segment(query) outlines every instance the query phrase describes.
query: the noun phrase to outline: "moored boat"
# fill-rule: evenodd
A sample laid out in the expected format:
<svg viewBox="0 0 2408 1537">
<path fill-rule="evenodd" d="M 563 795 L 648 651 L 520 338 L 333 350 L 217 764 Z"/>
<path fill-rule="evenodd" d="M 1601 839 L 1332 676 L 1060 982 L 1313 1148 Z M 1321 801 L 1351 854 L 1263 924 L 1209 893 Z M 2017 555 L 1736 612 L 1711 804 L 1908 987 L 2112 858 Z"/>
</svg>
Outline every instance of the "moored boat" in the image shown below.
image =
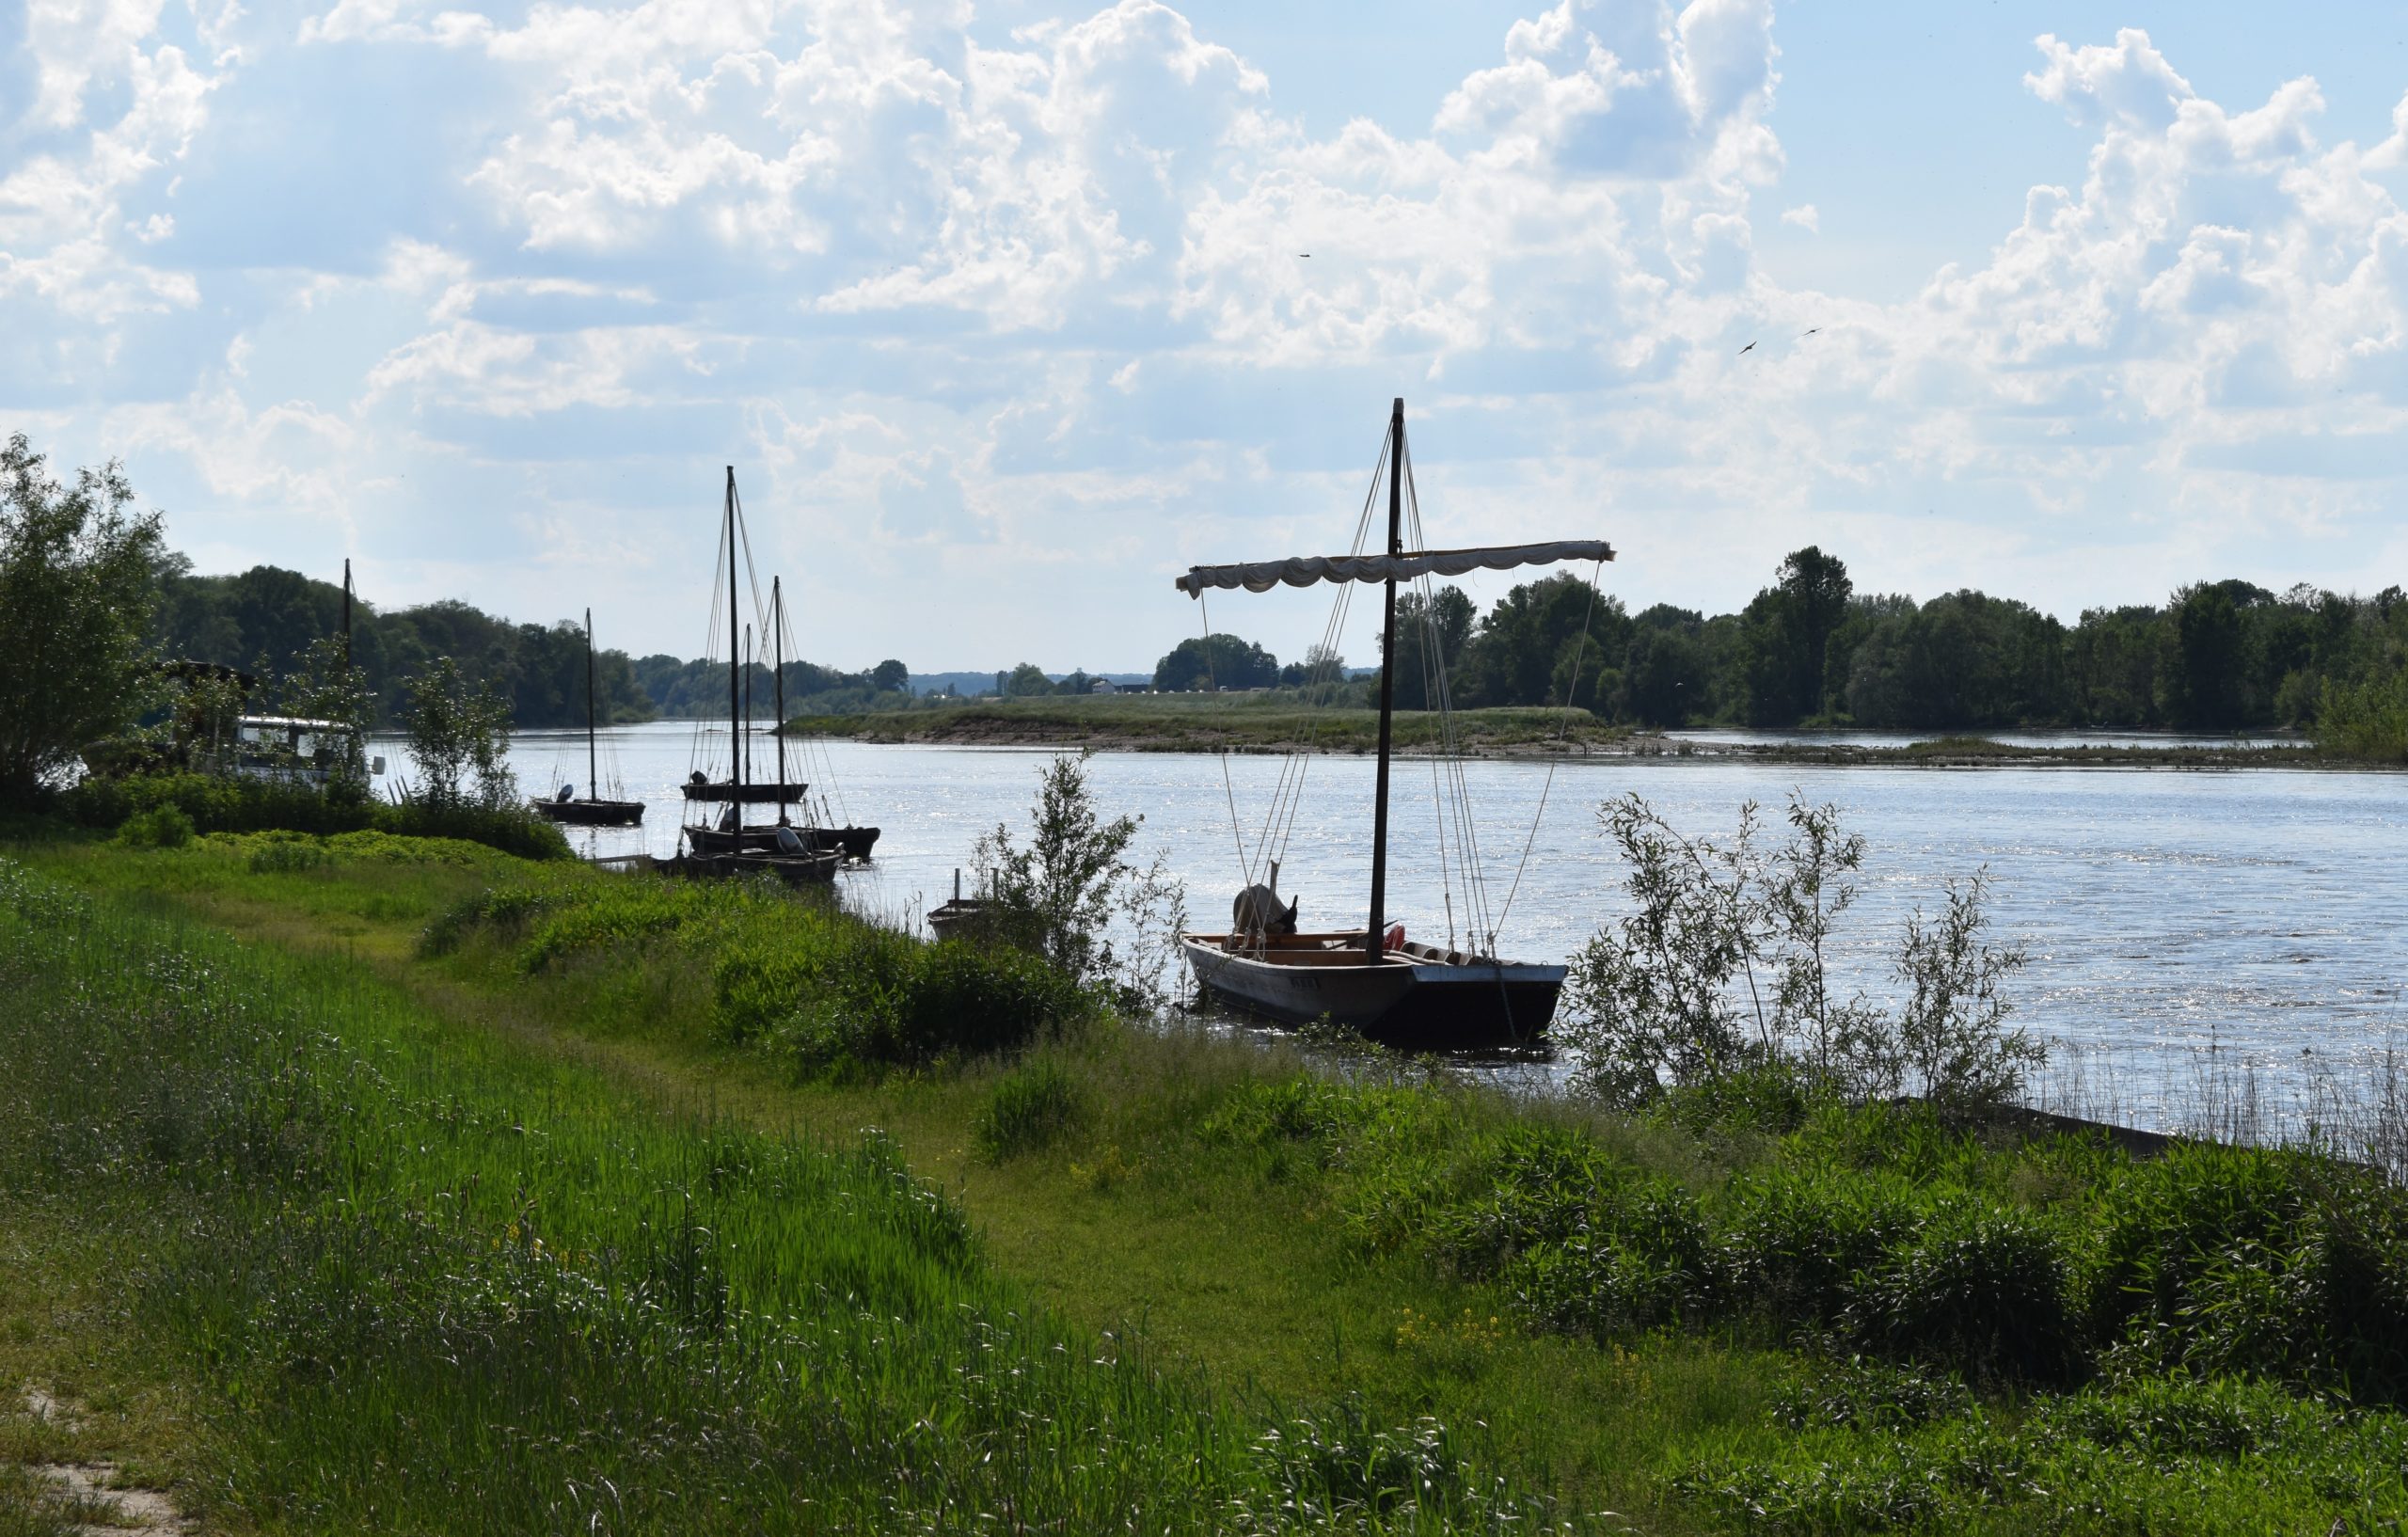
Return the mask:
<svg viewBox="0 0 2408 1537">
<path fill-rule="evenodd" d="M 1272 884 L 1248 886 L 1238 899 L 1228 932 L 1182 932 L 1180 949 L 1198 986 L 1247 1012 L 1295 1024 L 1328 1019 L 1384 1044 L 1416 1050 L 1479 1049 L 1534 1042 L 1551 1024 L 1566 967 L 1508 960 L 1494 955 L 1495 936 L 1462 947 L 1410 943 L 1387 921 L 1386 895 L 1394 689 L 1399 581 L 1576 560 L 1610 561 L 1614 553 L 1605 541 L 1581 540 L 1511 547 L 1407 551 L 1402 540 L 1408 461 L 1402 398 L 1395 401 L 1381 466 L 1388 492 L 1386 540 L 1382 552 L 1191 568 L 1175 585 L 1200 600 L 1208 590 L 1269 591 L 1276 585 L 1377 583 L 1385 588 L 1372 852 L 1367 924 L 1361 930 L 1296 934 L 1294 902 L 1282 909 L 1275 889 L 1279 861 L 1267 834 L 1261 848 Z M 1459 827 L 1455 852 L 1475 884 L 1481 877 Z M 1439 658 L 1440 708 L 1444 709 L 1443 658 Z M 1441 821 L 1441 868 L 1448 851 Z M 1467 790 L 1459 814 L 1468 821 Z"/>
<path fill-rule="evenodd" d="M 571 787 L 564 787 L 557 797 L 533 799 L 530 805 L 538 815 L 554 823 L 583 826 L 633 826 L 641 823 L 645 809 L 642 801 L 600 797 L 594 696 L 594 670 L 591 609 L 585 612 L 586 697 L 588 721 L 589 772 L 587 800 L 575 800 Z"/>
</svg>

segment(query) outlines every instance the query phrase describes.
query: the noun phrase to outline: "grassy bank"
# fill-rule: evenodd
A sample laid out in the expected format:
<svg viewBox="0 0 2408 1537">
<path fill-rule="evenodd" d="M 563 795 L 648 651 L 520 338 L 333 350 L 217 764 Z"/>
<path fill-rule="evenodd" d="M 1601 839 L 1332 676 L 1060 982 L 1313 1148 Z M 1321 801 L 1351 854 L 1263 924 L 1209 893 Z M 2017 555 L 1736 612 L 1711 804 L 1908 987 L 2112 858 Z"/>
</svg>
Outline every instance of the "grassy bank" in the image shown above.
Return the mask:
<svg viewBox="0 0 2408 1537">
<path fill-rule="evenodd" d="M 1501 1097 L 1415 1065 L 1360 1059 L 1345 1076 L 1247 1041 L 1124 1029 L 1072 1000 L 980 993 L 832 912 L 746 888 L 660 888 L 453 845 L 246 836 L 145 852 L 60 841 L 27 848 L 0 914 L 8 1232 L 79 1232 L 85 1210 L 134 1212 L 126 1332 L 166 1345 L 151 1403 L 204 1390 L 214 1410 L 155 1438 L 170 1469 L 225 1522 L 334 1530 L 347 1521 L 425 1529 L 708 1529 L 722 1498 L 763 1529 L 1109 1526 L 1495 1529 L 1515 1522 L 1650 1531 L 2379 1531 L 2405 1512 L 2408 1216 L 2390 1186 L 2315 1159 L 2206 1149 L 2139 1162 L 2088 1137 L 1974 1137 L 1900 1111 L 1845 1112 L 1764 1093 L 1630 1119 Z M 1022 1022 L 1007 1038 L 944 1022 Z"/>
<path fill-rule="evenodd" d="M 984 1530 L 996 1522 L 1076 1530 L 1479 1529 L 1537 1514 L 1435 1426 L 1382 1427 L 1348 1402 L 1281 1414 L 1218 1396 L 1125 1340 L 1069 1326 L 994 1272 L 956 1203 L 912 1177 L 893 1139 L 873 1132 L 824 1142 L 634 1101 L 600 1074 L 497 1034 L 456 1030 L 347 965 L 240 943 L 79 895 L 14 865 L 0 867 L 0 1058 L 9 1230 L 78 1226 L 84 1208 L 125 1203 L 157 1245 L 126 1256 L 131 1324 L 211 1406 L 163 1466 L 188 1504 L 221 1528 L 336 1531 Z"/>
<path fill-rule="evenodd" d="M 928 708 L 844 716 L 797 718 L 788 731 L 848 737 L 864 741 L 1002 745 L 1057 745 L 1150 751 L 1277 751 L 1303 745 L 1328 752 L 1371 752 L 1377 747 L 1377 711 L 1336 708 L 1313 712 L 1288 693 L 1220 695 L 1100 695 L 976 701 Z M 1461 711 L 1454 716 L 1456 741 L 1472 751 L 1545 751 L 1566 742 L 1576 751 L 1623 741 L 1629 728 L 1607 725 L 1586 713 L 1529 706 Z M 1426 753 L 1442 745 L 1440 718 L 1433 712 L 1403 712 L 1395 717 L 1394 742 L 1402 750 Z"/>
</svg>

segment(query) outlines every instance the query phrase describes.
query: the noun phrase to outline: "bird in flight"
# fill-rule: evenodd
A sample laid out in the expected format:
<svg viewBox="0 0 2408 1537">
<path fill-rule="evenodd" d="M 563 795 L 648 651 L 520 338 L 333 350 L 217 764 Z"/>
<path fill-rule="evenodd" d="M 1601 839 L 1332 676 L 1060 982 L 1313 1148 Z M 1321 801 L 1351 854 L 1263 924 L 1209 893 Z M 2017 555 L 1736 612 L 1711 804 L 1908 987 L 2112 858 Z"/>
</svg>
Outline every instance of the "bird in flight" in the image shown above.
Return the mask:
<svg viewBox="0 0 2408 1537">
<path fill-rule="evenodd" d="M 1819 333 L 1821 327 L 1818 326 L 1811 328 L 1806 332 L 1800 334 L 1800 339 Z"/>
<path fill-rule="evenodd" d="M 1744 356 L 1754 349 L 1758 342 L 1752 341 L 1742 348 L 1737 356 Z"/>
<path fill-rule="evenodd" d="M 1310 259 L 1311 253 L 1298 253 L 1299 259 Z"/>
</svg>

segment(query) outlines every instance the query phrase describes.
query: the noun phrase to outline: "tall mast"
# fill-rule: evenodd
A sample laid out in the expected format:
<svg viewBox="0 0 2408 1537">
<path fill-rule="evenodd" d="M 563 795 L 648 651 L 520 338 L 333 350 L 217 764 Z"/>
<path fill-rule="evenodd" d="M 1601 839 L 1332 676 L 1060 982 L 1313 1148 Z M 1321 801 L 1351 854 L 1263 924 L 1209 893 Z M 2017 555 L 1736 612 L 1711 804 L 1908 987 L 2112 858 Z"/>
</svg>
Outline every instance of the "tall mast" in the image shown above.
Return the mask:
<svg viewBox="0 0 2408 1537">
<path fill-rule="evenodd" d="M 1395 674 L 1397 580 L 1392 573 L 1386 578 L 1375 800 L 1375 813 L 1368 936 L 1365 942 L 1367 963 L 1378 963 L 1383 957 L 1394 678 Z M 1403 400 L 1400 397 L 1393 402 L 1388 453 L 1389 499 L 1386 552 L 1392 557 L 1402 554 L 1402 488 L 1404 470 Z"/>
<path fill-rule="evenodd" d="M 745 778 L 749 783 L 749 761 L 751 727 L 751 705 L 752 673 L 754 663 L 754 656 L 752 627 L 747 625 L 744 631 L 743 714 L 745 730 L 742 734 L 740 754 L 746 771 Z"/>
<path fill-rule="evenodd" d="M 726 531 L 730 642 L 731 782 L 737 792 L 737 820 L 741 820 L 743 775 L 739 702 L 741 655 L 739 647 L 737 585 L 736 485 L 732 465 L 727 467 L 726 494 Z"/>
<path fill-rule="evenodd" d="M 585 611 L 586 689 L 588 711 L 589 760 L 588 799 L 599 800 L 597 760 L 595 741 L 594 664 L 590 607 Z"/>
<path fill-rule="evenodd" d="M 783 637 L 784 629 L 780 578 L 773 575 L 771 615 L 771 641 L 773 696 L 776 720 L 773 726 L 776 741 L 779 804 L 778 822 L 782 825 L 787 821 L 785 790 L 787 773 L 783 728 L 785 720 L 783 705 Z"/>
<path fill-rule="evenodd" d="M 348 684 L 353 661 L 352 648 L 353 627 L 353 584 L 350 560 L 344 560 L 342 623 L 342 661 Z"/>
</svg>

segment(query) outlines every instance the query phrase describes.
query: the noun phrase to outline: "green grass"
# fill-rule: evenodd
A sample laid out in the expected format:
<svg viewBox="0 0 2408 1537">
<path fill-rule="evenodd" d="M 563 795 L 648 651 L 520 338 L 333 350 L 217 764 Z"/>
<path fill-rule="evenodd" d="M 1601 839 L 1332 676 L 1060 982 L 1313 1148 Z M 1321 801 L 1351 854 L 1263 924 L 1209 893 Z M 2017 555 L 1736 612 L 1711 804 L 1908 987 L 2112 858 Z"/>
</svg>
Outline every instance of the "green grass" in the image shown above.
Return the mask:
<svg viewBox="0 0 2408 1537">
<path fill-rule="evenodd" d="M 968 1367 L 929 1298 L 1018 1315 L 1007 1371 L 1051 1345 L 1144 1361 L 1145 1404 L 1195 1479 L 1244 1499 L 1345 1466 L 1411 1469 L 1422 1418 L 1450 1428 L 1436 1461 L 1646 1531 L 2377 1531 L 2407 1512 L 2399 1379 L 2402 1219 L 2399 1193 L 2310 1158 L 2203 1149 L 2143 1164 L 2089 1138 L 1976 1138 L 1893 1112 L 1737 1121 L 1701 1105 L 1638 1121 L 1493 1095 L 1399 1063 L 1333 1081 L 1284 1048 L 1083 1022 L 1030 1054 L 961 1050 L 863 1073 L 827 1072 L 713 980 L 723 959 L 790 933 L 788 988 L 849 942 L 826 910 L 737 887 L 666 887 L 453 848 L 326 841 L 309 855 L 253 835 L 147 851 L 55 842 L 25 852 L 47 872 L 101 895 L 75 941 L 15 993 L 103 997 L 144 934 L 281 1010 L 224 1070 L 270 1085 L 310 1052 L 310 1096 L 225 1092 L 309 1110 L 305 1138 L 150 1136 L 140 1147 L 300 1148 L 315 1185 L 280 1174 L 231 1209 L 187 1155 L 126 1189 L 198 1202 L 213 1255 L 246 1256 L 233 1295 L 291 1300 L 208 1334 L 179 1314 L 145 1313 L 232 1403 L 182 1464 L 220 1506 L 268 1525 L 360 1518 L 343 1492 L 381 1457 L 387 1483 L 483 1499 L 460 1468 L 486 1460 L 562 1498 L 596 1468 L 616 1485 L 770 1500 L 768 1480 L 844 1475 L 788 1462 L 756 1477 L 689 1446 L 716 1436 L 763 1457 L 761 1429 L 800 1404 L 728 1361 L 781 1360 L 769 1335 L 705 1331 L 658 1276 L 708 1274 L 713 1320 L 807 1316 L 828 1246 L 876 1256 L 888 1365 L 853 1364 L 858 1334 L 800 1334 L 865 1415 L 892 1396 L 936 1404 Z M 585 1335 L 513 1320 L 582 1319 L 549 1286 L 591 1272 L 558 1256 L 692 1253 L 711 1263 L 652 1260 L 654 1312 Z M 1043 1507 L 1089 1530 L 1168 1476 L 1133 1452 L 1114 1472 L 1046 1474 Z M 982 1504 L 1002 1487 L 959 1466 L 996 1421 L 939 1414 L 920 1468 L 955 1471 Z M 587 1438 L 596 1403 L 673 1428 L 642 1466 Z M 460 1399 L 416 1342 L 424 1337 L 525 1385 L 499 1399 Z M 1100 1387 L 1056 1374 L 1020 1408 L 1096 1428 Z M 244 1425 L 293 1394 L 330 1428 L 361 1404 L 355 1429 Z M 679 1362 L 614 1388 L 579 1350 Z M 935 1201 L 927 1238 L 896 1244 L 895 1200 Z M 563 1525 L 501 1495 L 485 1530 Z M 378 1507 L 379 1522 L 443 1530 L 429 1506 Z M 328 1371 L 355 1358 L 372 1364 L 388 1401 Z M 845 1442 L 863 1467 L 893 1468 L 897 1443 Z M 186 1294 L 224 1295 L 208 1269 L 175 1272 Z M 614 1530 L 670 1519 L 657 1506 L 605 1517 Z M 906 1516 L 857 1504 L 844 1522 L 892 1528 Z M 196 1339 L 271 1341 L 271 1353 L 197 1350 Z M 62 1116 L 103 1120 L 105 1107 L 69 1090 Z M 473 1424 L 539 1426 L 533 1450 Z M 1489 1518 L 1450 1483 L 1450 1521 Z M 1041 1468 L 1058 1441 L 1012 1451 Z"/>
<path fill-rule="evenodd" d="M 1371 752 L 1377 745 L 1377 711 L 1364 708 L 1308 709 L 1292 692 L 1285 691 L 1223 695 L 1100 695 L 997 700 L 851 716 L 798 718 L 787 725 L 792 732 L 848 736 L 869 741 L 1105 745 L 1165 751 L 1272 751 L 1307 745 L 1333 752 Z M 1630 728 L 1606 725 L 1585 711 L 1516 706 L 1458 711 L 1452 717 L 1457 741 L 1472 750 L 1546 748 L 1561 740 L 1576 747 L 1621 741 Z M 1394 716 L 1393 741 L 1402 751 L 1429 751 L 1442 743 L 1442 718 L 1434 712 L 1404 711 Z"/>
<path fill-rule="evenodd" d="M 224 1524 L 301 1530 L 983 1530 L 996 1523 L 1069 1529 L 1476 1529 L 1532 1513 L 1439 1428 L 1386 1427 L 1343 1402 L 1306 1411 L 1241 1411 L 1130 1341 L 1070 1328 L 992 1273 L 956 1204 L 911 1176 L 891 1139 L 872 1132 L 838 1144 L 761 1134 L 707 1114 L 664 1115 L 581 1070 L 493 1036 L 457 1033 L 348 967 L 253 947 L 73 894 L 17 866 L 0 866 L 0 1046 L 9 1190 L 40 1197 L 189 1201 L 190 1215 L 138 1276 L 138 1328 L 168 1343 L 214 1405 L 190 1471 L 198 1507 Z"/>
</svg>

